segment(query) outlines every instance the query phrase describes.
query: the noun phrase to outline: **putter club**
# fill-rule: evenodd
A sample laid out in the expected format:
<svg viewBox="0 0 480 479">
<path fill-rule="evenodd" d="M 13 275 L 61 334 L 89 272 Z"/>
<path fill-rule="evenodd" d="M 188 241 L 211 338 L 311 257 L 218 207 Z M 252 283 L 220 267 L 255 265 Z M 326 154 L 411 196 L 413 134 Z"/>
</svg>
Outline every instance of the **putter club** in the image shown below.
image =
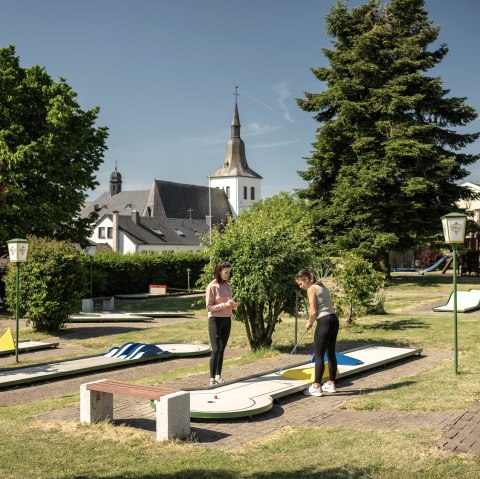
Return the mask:
<svg viewBox="0 0 480 479">
<path fill-rule="evenodd" d="M 299 344 L 303 338 L 307 331 L 308 330 L 305 330 L 298 341 L 297 342 L 294 347 L 290 355 L 294 354 Z M 280 375 L 285 366 L 285 365 L 280 368 L 280 370 L 276 373 L 279 375 Z"/>
</svg>

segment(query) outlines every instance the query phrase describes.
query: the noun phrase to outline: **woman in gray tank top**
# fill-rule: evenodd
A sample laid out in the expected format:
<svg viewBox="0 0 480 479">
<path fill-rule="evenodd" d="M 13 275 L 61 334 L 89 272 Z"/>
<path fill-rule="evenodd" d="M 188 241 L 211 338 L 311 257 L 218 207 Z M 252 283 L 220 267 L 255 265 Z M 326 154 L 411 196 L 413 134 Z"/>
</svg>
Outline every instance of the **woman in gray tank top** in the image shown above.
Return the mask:
<svg viewBox="0 0 480 479">
<path fill-rule="evenodd" d="M 299 287 L 307 291 L 309 303 L 309 319 L 306 326 L 306 331 L 310 331 L 316 321 L 316 325 L 314 337 L 315 375 L 314 382 L 304 394 L 314 396 L 322 396 L 324 392 L 332 393 L 336 391 L 335 382 L 337 370 L 337 362 L 335 352 L 336 343 L 339 327 L 339 321 L 334 309 L 330 293 L 328 289 L 319 281 L 317 281 L 314 274 L 308 270 L 303 269 L 296 274 L 295 279 Z M 321 382 L 325 369 L 324 354 L 327 354 L 329 366 L 329 380 L 322 386 Z"/>
</svg>

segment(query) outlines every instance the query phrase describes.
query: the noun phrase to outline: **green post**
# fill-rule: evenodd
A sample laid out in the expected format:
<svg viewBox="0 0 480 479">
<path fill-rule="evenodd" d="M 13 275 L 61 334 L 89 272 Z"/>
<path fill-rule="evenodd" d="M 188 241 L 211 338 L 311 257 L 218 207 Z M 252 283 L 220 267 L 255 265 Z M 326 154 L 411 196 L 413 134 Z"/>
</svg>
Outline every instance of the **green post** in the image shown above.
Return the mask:
<svg viewBox="0 0 480 479">
<path fill-rule="evenodd" d="M 94 258 L 90 257 L 90 299 L 93 300 L 93 259 Z M 93 312 L 93 309 L 92 310 Z"/>
<path fill-rule="evenodd" d="M 453 290 L 454 296 L 454 362 L 455 374 L 458 374 L 458 352 L 457 329 L 457 271 L 457 245 L 453 244 L 453 284 L 454 292 Z"/>
<path fill-rule="evenodd" d="M 17 262 L 16 265 L 16 343 L 15 348 L 16 362 L 18 363 L 19 361 L 18 357 L 19 337 L 19 299 L 20 277 L 20 263 Z"/>
</svg>

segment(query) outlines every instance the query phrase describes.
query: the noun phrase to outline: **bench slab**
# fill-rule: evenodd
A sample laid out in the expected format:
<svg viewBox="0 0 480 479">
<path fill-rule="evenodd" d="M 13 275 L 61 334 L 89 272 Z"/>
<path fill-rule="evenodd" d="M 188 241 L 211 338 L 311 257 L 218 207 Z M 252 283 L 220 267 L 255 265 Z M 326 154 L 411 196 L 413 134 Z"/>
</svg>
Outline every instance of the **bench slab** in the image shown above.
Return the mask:
<svg viewBox="0 0 480 479">
<path fill-rule="evenodd" d="M 190 434 L 190 396 L 188 392 L 150 386 L 133 384 L 110 380 L 101 380 L 96 382 L 85 383 L 80 386 L 80 422 L 87 424 L 99 421 L 113 419 L 113 395 L 116 394 L 156 401 L 156 440 L 167 440 L 175 437 L 184 438 Z"/>
</svg>

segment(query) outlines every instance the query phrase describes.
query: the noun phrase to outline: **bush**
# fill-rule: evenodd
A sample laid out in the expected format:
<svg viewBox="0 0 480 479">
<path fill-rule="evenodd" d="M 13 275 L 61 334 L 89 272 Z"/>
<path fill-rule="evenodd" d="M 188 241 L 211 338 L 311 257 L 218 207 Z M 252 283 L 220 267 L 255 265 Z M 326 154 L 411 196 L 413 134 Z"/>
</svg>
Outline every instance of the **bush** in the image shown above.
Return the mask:
<svg viewBox="0 0 480 479">
<path fill-rule="evenodd" d="M 334 278 L 341 291 L 339 295 L 334 295 L 335 301 L 335 307 L 338 314 L 346 316 L 346 323 L 351 324 L 356 317 L 365 312 L 374 304 L 376 296 L 380 290 L 384 282 L 384 275 L 374 269 L 373 264 L 367 260 L 353 253 L 348 253 L 338 260 L 337 265 L 333 272 Z"/>
<path fill-rule="evenodd" d="M 67 321 L 72 311 L 87 291 L 87 271 L 84 255 L 68 242 L 30 237 L 28 257 L 26 262 L 20 267 L 20 313 L 27 321 L 27 325 L 31 321 L 36 331 L 48 331 L 55 332 L 62 328 Z M 10 264 L 4 279 L 6 287 L 6 303 L 9 310 L 14 314 L 16 303 L 16 296 L 15 275 L 16 265 Z"/>
</svg>

